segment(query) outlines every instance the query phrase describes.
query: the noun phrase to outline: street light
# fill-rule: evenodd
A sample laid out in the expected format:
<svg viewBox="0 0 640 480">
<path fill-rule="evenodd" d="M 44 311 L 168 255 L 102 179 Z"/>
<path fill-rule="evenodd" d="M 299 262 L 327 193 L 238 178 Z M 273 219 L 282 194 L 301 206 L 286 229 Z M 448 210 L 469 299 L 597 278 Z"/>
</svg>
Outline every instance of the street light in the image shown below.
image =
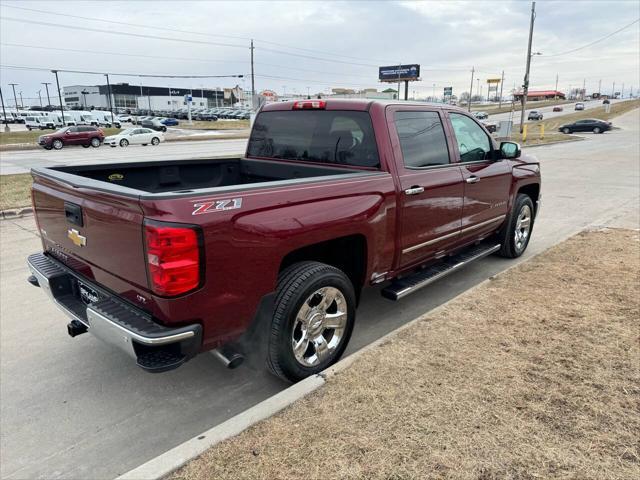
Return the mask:
<svg viewBox="0 0 640 480">
<path fill-rule="evenodd" d="M 41 94 L 41 90 L 40 90 L 36 93 L 38 93 L 40 105 L 41 109 L 43 107 L 42 102 Z"/>
<path fill-rule="evenodd" d="M 86 94 L 91 93 L 85 90 L 82 90 L 81 93 L 83 96 L 83 101 L 85 110 L 87 108 L 86 95 Z"/>
<path fill-rule="evenodd" d="M 45 85 L 47 95 L 47 99 L 48 105 L 46 106 L 50 107 L 51 105 L 51 104 L 48 87 L 48 86 L 52 84 L 48 82 L 41 82 L 42 85 Z"/>
</svg>

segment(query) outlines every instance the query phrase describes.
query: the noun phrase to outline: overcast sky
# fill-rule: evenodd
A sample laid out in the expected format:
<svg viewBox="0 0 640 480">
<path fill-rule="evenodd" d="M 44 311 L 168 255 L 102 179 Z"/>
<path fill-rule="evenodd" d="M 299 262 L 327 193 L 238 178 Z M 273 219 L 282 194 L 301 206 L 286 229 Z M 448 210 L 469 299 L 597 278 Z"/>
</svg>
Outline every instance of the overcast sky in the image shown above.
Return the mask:
<svg viewBox="0 0 640 480">
<path fill-rule="evenodd" d="M 469 90 L 472 65 L 486 94 L 486 79 L 505 73 L 505 92 L 523 82 L 531 1 L 327 2 L 219 2 L 151 1 L 147 2 L 25 1 L 0 1 L 1 85 L 6 102 L 13 104 L 9 83 L 18 83 L 24 98 L 36 98 L 42 82 L 56 82 L 50 72 L 9 69 L 5 66 L 21 66 L 120 73 L 191 75 L 247 75 L 246 79 L 142 79 L 135 77 L 111 77 L 112 82 L 192 88 L 241 85 L 250 88 L 249 38 L 255 38 L 255 90 L 272 89 L 289 93 L 324 92 L 333 87 L 363 88 L 367 87 L 386 88 L 377 81 L 377 66 L 399 63 L 420 63 L 422 81 L 410 84 L 410 95 L 427 96 L 441 93 L 444 86 L 452 86 L 455 95 Z M 601 79 L 603 93 L 610 93 L 616 81 L 616 91 L 640 88 L 640 22 L 593 46 L 569 54 L 562 53 L 589 44 L 640 18 L 640 1 L 537 1 L 533 49 L 543 54 L 532 59 L 531 89 L 553 89 L 558 73 L 560 90 L 581 86 L 585 78 L 587 91 L 597 91 Z M 61 86 L 104 84 L 104 76 L 60 73 Z M 52 12 L 46 13 L 17 9 L 10 6 Z M 119 35 L 108 32 L 121 32 L 138 36 Z"/>
</svg>

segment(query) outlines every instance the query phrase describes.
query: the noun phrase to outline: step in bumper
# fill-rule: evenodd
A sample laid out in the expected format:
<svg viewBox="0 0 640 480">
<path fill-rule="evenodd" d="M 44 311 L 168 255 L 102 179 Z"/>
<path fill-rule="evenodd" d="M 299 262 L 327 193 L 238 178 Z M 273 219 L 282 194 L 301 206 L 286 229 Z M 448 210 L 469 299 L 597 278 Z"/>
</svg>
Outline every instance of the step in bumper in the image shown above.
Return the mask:
<svg viewBox="0 0 640 480">
<path fill-rule="evenodd" d="M 84 325 L 90 333 L 104 341 L 117 347 L 136 359 L 138 365 L 148 371 L 163 371 L 175 368 L 199 352 L 202 336 L 202 326 L 195 324 L 179 328 L 168 328 L 155 322 L 149 314 L 126 303 L 112 293 L 81 277 L 56 260 L 42 253 L 38 253 L 29 256 L 27 261 L 29 269 L 41 287 L 58 307 L 71 319 Z"/>
</svg>

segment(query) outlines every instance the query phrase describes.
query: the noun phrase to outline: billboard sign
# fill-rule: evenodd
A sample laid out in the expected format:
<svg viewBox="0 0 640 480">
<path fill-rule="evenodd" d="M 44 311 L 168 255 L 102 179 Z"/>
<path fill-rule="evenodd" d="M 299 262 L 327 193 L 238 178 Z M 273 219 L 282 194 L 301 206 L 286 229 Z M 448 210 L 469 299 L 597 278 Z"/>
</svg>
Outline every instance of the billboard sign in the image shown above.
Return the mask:
<svg viewBox="0 0 640 480">
<path fill-rule="evenodd" d="M 490 84 L 498 84 L 502 81 L 501 80 L 500 78 L 494 78 L 490 79 L 487 79 L 487 83 Z"/>
<path fill-rule="evenodd" d="M 444 94 L 445 96 L 449 96 L 452 95 L 452 87 L 444 87 Z"/>
<path fill-rule="evenodd" d="M 414 81 L 418 80 L 420 73 L 420 64 L 410 64 L 408 65 L 400 65 L 379 67 L 379 80 L 383 82 Z"/>
</svg>

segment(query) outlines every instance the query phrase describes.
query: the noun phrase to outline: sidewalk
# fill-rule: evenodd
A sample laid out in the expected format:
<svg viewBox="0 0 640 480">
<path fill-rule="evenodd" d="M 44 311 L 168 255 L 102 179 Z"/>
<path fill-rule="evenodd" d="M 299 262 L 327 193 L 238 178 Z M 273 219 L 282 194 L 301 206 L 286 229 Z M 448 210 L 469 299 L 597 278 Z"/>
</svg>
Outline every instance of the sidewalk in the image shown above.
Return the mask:
<svg viewBox="0 0 640 480">
<path fill-rule="evenodd" d="M 173 479 L 410 478 L 496 479 L 501 478 L 640 478 L 640 459 L 637 445 L 640 417 L 637 408 L 640 392 L 638 329 L 640 276 L 639 232 L 612 229 L 579 234 L 463 295 L 427 315 L 383 345 L 364 353 L 347 369 L 328 379 L 326 385 L 281 413 L 216 446 L 173 475 Z"/>
</svg>

